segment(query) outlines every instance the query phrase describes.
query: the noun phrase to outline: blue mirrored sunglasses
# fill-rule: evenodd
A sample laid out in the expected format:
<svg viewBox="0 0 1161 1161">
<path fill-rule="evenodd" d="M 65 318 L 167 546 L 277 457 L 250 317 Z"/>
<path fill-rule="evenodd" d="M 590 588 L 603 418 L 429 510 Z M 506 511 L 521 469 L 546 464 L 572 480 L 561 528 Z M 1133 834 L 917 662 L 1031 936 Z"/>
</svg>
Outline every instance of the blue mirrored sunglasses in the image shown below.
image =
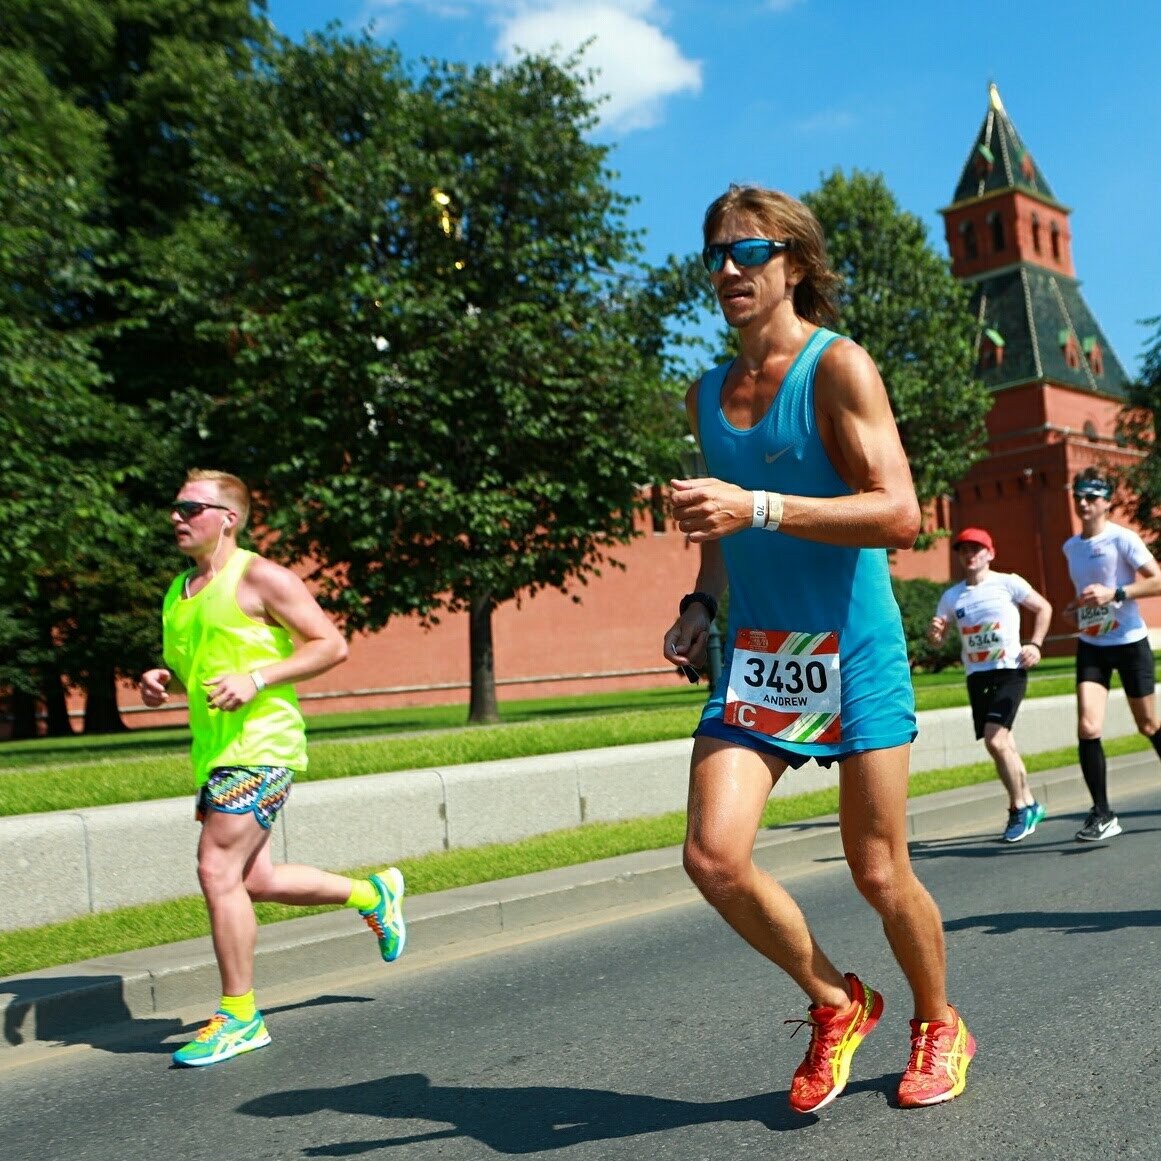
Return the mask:
<svg viewBox="0 0 1161 1161">
<path fill-rule="evenodd" d="M 727 243 L 717 243 L 706 245 L 702 252 L 702 261 L 707 271 L 712 274 L 722 271 L 727 254 L 738 267 L 753 267 L 760 266 L 771 260 L 774 255 L 791 248 L 792 242 L 784 240 L 779 241 L 756 238 L 746 238 Z"/>
</svg>

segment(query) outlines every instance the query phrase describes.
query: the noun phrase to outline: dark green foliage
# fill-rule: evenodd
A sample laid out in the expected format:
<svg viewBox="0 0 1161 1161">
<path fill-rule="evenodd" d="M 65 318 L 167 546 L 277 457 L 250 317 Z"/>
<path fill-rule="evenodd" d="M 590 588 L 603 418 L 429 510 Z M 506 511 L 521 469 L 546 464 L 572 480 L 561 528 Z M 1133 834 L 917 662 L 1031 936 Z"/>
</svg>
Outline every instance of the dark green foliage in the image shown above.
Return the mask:
<svg viewBox="0 0 1161 1161">
<path fill-rule="evenodd" d="M 929 627 L 947 583 L 922 579 L 902 580 L 892 577 L 892 588 L 901 613 L 909 661 L 912 668 L 935 672 L 960 662 L 960 645 L 958 635 L 950 629 L 942 645 L 937 647 L 930 644 L 927 636 Z"/>
<path fill-rule="evenodd" d="M 671 474 L 679 452 L 681 391 L 667 352 L 669 320 L 688 306 L 692 281 L 688 262 L 647 269 L 606 165 L 606 149 L 587 140 L 593 111 L 574 72 L 537 57 L 493 69 L 434 64 L 415 78 L 392 49 L 328 34 L 273 48 L 254 71 L 207 90 L 190 143 L 205 201 L 152 258 L 160 293 L 151 305 L 156 318 L 198 341 L 179 412 L 216 460 L 258 485 L 271 550 L 286 560 L 313 559 L 321 600 L 351 629 L 377 629 L 394 615 L 414 612 L 433 622 L 442 610 L 471 611 L 473 694 L 491 684 L 490 617 L 495 606 L 550 585 L 568 591 L 614 561 L 610 551 L 635 535 L 635 516 L 649 499 L 642 486 Z"/>
<path fill-rule="evenodd" d="M 1156 439 L 1161 428 L 1161 316 L 1143 321 L 1145 325 L 1156 329 L 1147 343 L 1141 377 L 1130 386 L 1128 401 L 1119 418 L 1119 434 L 1130 447 L 1144 454 L 1120 475 L 1133 497 L 1129 513 L 1156 555 L 1158 543 L 1161 539 L 1161 450 Z"/>
<path fill-rule="evenodd" d="M 6 0 L 0 26 L 0 228 L 0 516 L 7 531 L 0 552 L 0 686 L 45 701 L 52 730 L 66 730 L 61 681 L 87 690 L 86 730 L 119 728 L 112 691 L 115 678 L 134 674 L 157 657 L 159 588 L 177 560 L 158 499 L 172 494 L 183 458 L 172 440 L 164 411 L 154 425 L 139 405 L 151 397 L 167 398 L 182 364 L 182 347 L 145 328 L 141 316 L 143 239 L 157 240 L 196 196 L 179 127 L 188 123 L 191 94 L 229 59 L 244 59 L 246 42 L 264 27 L 246 0 Z"/>
<path fill-rule="evenodd" d="M 900 209 L 882 176 L 853 172 L 849 178 L 837 170 L 817 190 L 802 197 L 822 223 L 833 268 L 846 280 L 840 299 L 840 330 L 864 347 L 878 364 L 892 404 L 921 504 L 950 492 L 985 452 L 985 420 L 992 398 L 975 374 L 975 323 L 968 310 L 968 293 L 952 276 L 947 262 L 930 247 L 922 220 Z"/>
</svg>

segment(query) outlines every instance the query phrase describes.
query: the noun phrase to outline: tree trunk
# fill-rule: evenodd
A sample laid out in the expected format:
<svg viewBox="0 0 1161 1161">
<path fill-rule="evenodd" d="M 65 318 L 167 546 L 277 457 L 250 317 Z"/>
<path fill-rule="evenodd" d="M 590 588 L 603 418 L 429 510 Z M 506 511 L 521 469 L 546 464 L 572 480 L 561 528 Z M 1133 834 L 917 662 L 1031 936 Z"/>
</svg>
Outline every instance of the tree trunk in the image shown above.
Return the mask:
<svg viewBox="0 0 1161 1161">
<path fill-rule="evenodd" d="M 101 669 L 93 672 L 87 685 L 83 733 L 88 734 L 104 734 L 121 732 L 127 729 L 120 715 L 117 704 L 116 676 L 111 669 Z"/>
<path fill-rule="evenodd" d="M 37 718 L 37 699 L 32 695 L 22 690 L 14 690 L 11 694 L 10 701 L 13 718 L 11 740 L 23 740 L 39 737 L 39 728 Z"/>
<path fill-rule="evenodd" d="M 494 723 L 500 721 L 496 696 L 492 622 L 493 605 L 489 593 L 472 596 L 469 615 L 470 637 L 470 664 L 471 684 L 469 722 L 475 724 Z"/>
<path fill-rule="evenodd" d="M 58 670 L 52 668 L 45 671 L 43 686 L 43 694 L 46 708 L 47 736 L 52 737 L 70 736 L 74 733 L 68 710 L 67 698 L 63 680 Z"/>
</svg>

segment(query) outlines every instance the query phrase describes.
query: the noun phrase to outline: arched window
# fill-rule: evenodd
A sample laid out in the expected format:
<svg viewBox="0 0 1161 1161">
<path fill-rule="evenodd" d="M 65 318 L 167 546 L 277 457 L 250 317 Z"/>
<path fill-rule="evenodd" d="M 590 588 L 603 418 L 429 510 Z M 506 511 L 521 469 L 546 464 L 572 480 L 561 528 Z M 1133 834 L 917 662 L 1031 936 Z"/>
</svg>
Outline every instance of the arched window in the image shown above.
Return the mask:
<svg viewBox="0 0 1161 1161">
<path fill-rule="evenodd" d="M 1054 221 L 1051 226 L 1050 236 L 1052 257 L 1055 261 L 1059 261 L 1061 256 L 1060 241 L 1060 229 Z"/>
<path fill-rule="evenodd" d="M 962 238 L 965 259 L 974 259 L 978 257 L 978 245 L 974 225 L 969 221 L 963 221 L 960 226 L 960 231 Z"/>
<path fill-rule="evenodd" d="M 1005 250 L 1005 236 L 1002 218 L 998 212 L 994 212 L 988 216 L 988 222 L 991 232 L 992 246 L 994 251 L 998 252 Z"/>
<path fill-rule="evenodd" d="M 1092 335 L 1083 340 L 1082 347 L 1093 374 L 1098 377 L 1103 376 L 1103 355 L 1101 347 L 1097 339 Z"/>
<path fill-rule="evenodd" d="M 999 332 L 992 328 L 985 328 L 980 341 L 980 366 L 984 369 L 1002 366 L 1004 354 L 1005 340 Z"/>
<path fill-rule="evenodd" d="M 1072 330 L 1064 329 L 1058 333 L 1058 340 L 1067 366 L 1071 369 L 1078 369 L 1081 364 L 1081 349 Z"/>
<path fill-rule="evenodd" d="M 1031 220 L 1031 230 L 1033 250 L 1038 255 L 1041 251 L 1041 227 L 1039 217 L 1033 213 Z"/>
</svg>

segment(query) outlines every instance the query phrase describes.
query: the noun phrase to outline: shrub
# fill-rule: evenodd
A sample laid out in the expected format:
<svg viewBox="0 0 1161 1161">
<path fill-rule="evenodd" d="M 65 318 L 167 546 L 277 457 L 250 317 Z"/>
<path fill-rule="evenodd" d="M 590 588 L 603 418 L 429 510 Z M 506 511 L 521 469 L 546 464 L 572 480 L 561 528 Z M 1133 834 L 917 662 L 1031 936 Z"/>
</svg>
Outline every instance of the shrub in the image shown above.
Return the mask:
<svg viewBox="0 0 1161 1161">
<path fill-rule="evenodd" d="M 901 612 L 909 659 L 912 667 L 932 672 L 937 672 L 960 661 L 959 637 L 953 628 L 949 629 L 943 644 L 937 647 L 930 644 L 927 637 L 928 628 L 946 584 L 924 579 L 902 580 L 892 577 L 892 587 Z"/>
</svg>

